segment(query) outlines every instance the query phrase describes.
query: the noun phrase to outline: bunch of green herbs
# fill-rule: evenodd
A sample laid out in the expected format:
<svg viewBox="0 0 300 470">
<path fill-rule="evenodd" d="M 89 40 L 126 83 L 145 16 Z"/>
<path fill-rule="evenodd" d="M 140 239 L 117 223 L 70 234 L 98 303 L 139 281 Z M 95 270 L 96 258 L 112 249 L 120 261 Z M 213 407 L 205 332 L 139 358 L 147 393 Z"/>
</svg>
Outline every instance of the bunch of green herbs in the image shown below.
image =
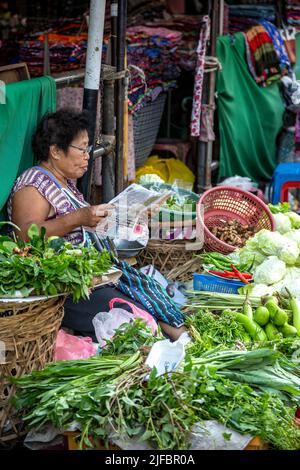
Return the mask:
<svg viewBox="0 0 300 470">
<path fill-rule="evenodd" d="M 66 242 L 63 238 L 55 237 L 46 238 L 46 232 L 43 227 L 40 231 L 36 225 L 32 225 L 28 231 L 28 242 L 4 235 L 0 236 L 0 297 L 14 297 L 19 290 L 24 298 L 31 294 L 36 295 L 55 295 L 59 293 L 72 293 L 74 301 L 89 297 L 89 289 L 93 284 L 93 277 L 99 277 L 110 269 L 112 264 L 110 254 L 104 250 L 101 254 L 93 247 L 88 248 L 79 246 L 75 247 L 71 244 Z"/>
<path fill-rule="evenodd" d="M 194 309 L 192 315 L 186 316 L 186 324 L 194 341 L 190 345 L 189 353 L 197 355 L 199 352 L 214 348 L 214 347 L 219 344 L 229 348 L 233 347 L 244 348 L 246 344 L 251 343 L 251 339 L 241 324 L 236 321 L 234 313 L 227 311 L 221 313 L 220 315 L 216 315 L 208 311 L 200 309 Z"/>
</svg>

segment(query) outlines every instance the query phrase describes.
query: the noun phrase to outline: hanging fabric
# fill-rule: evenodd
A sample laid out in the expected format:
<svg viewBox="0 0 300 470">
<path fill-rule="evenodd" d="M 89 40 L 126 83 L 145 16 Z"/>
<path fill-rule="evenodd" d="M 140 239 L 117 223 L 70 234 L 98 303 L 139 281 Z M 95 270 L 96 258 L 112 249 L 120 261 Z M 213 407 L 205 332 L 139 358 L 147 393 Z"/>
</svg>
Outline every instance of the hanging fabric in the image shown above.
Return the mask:
<svg viewBox="0 0 300 470">
<path fill-rule="evenodd" d="M 21 82 L 7 84 L 5 88 L 6 96 L 6 101 L 5 105 L 0 103 L 0 173 L 1 177 L 0 198 L 0 212 L 5 205 L 17 177 L 27 169 L 32 166 L 34 158 L 32 149 L 31 140 L 33 134 L 39 121 L 46 112 L 54 112 L 56 108 L 56 84 L 52 77 L 41 77 L 35 79 L 20 81 Z M 0 219 L 7 217 L 4 211 L 0 215 Z"/>
<path fill-rule="evenodd" d="M 204 16 L 202 22 L 200 32 L 199 40 L 197 50 L 197 61 L 195 74 L 193 102 L 191 122 L 191 136 L 196 137 L 200 137 L 201 123 L 202 99 L 203 82 L 204 78 L 205 58 L 206 52 L 207 42 L 210 36 L 210 19 L 208 16 Z"/>
<path fill-rule="evenodd" d="M 275 81 L 278 81 L 281 77 L 280 62 L 276 51 L 270 36 L 262 25 L 254 26 L 244 33 L 246 46 L 246 55 L 249 69 L 253 77 L 257 84 L 264 87 L 269 85 Z"/>
<path fill-rule="evenodd" d="M 276 163 L 276 139 L 282 127 L 284 107 L 277 83 L 265 88 L 259 87 L 255 82 L 249 72 L 245 58 L 245 41 L 243 33 L 238 33 L 233 36 L 235 42 L 231 42 L 230 37 L 226 36 L 217 38 L 217 55 L 222 65 L 222 70 L 217 76 L 218 112 L 220 135 L 220 171 L 219 176 L 226 177 L 237 175 L 248 176 L 254 181 L 263 181 L 271 179 Z"/>
<path fill-rule="evenodd" d="M 285 45 L 284 41 L 279 30 L 273 24 L 266 20 L 261 20 L 260 23 L 265 29 L 271 38 L 276 52 L 278 56 L 281 70 L 282 74 L 285 74 L 292 71 L 291 65 Z"/>
</svg>

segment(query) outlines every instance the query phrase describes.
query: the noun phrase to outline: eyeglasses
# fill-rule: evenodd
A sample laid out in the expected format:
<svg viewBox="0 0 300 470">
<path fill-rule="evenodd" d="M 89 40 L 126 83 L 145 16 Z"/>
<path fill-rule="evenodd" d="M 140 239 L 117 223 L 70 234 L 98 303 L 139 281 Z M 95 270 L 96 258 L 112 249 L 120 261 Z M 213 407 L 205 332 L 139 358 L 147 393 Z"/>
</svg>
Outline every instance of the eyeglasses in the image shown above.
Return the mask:
<svg viewBox="0 0 300 470">
<path fill-rule="evenodd" d="M 84 154 L 87 153 L 89 154 L 91 151 L 93 147 L 92 145 L 89 146 L 85 148 L 83 148 L 73 145 L 70 144 L 69 146 L 73 148 L 75 148 L 81 151 L 83 155 Z"/>
</svg>

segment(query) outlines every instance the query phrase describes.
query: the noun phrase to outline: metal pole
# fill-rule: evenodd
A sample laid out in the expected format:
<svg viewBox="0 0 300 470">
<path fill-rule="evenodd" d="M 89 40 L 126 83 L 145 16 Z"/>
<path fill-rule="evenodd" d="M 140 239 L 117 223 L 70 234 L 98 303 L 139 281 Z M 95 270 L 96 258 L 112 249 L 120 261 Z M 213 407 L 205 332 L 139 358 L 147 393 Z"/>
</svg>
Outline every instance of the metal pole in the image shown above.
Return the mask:
<svg viewBox="0 0 300 470">
<path fill-rule="evenodd" d="M 111 34 L 110 38 L 111 58 L 111 65 L 116 67 L 117 63 L 117 40 L 118 18 L 118 0 L 111 0 Z"/>
<path fill-rule="evenodd" d="M 118 78 L 116 84 L 117 84 L 116 89 L 116 155 L 115 170 L 116 194 L 120 193 L 123 189 L 123 165 L 124 143 L 124 111 L 125 89 L 125 78 Z M 117 72 L 123 71 L 125 66 L 126 29 L 127 19 L 127 0 L 118 0 L 118 23 L 117 46 Z"/>
<path fill-rule="evenodd" d="M 215 0 L 213 3 L 212 19 L 211 42 L 210 52 L 212 56 L 216 56 L 216 42 L 218 33 L 219 25 L 219 0 Z M 213 142 L 209 141 L 207 145 L 206 152 L 206 158 L 205 181 L 205 189 L 209 189 L 211 186 L 211 170 L 212 164 L 213 146 Z M 209 82 L 209 94 L 208 101 L 209 105 L 214 105 L 215 101 L 215 92 L 216 76 L 216 72 L 211 72 Z"/>
<path fill-rule="evenodd" d="M 219 9 L 220 13 L 219 16 L 219 34 L 220 36 L 223 35 L 224 31 L 224 0 L 220 0 L 220 5 Z"/>
<path fill-rule="evenodd" d="M 45 75 L 51 75 L 50 59 L 49 42 L 48 33 L 45 33 L 44 36 L 44 54 L 43 73 Z"/>
<path fill-rule="evenodd" d="M 115 136 L 115 80 L 112 78 L 104 81 L 103 100 L 103 127 L 102 131 L 104 135 Z M 108 202 L 116 195 L 115 188 L 115 145 L 111 152 L 102 159 L 102 202 Z M 118 21 L 117 23 L 118 15 L 118 0 L 111 0 L 111 24 L 110 47 L 110 64 L 115 67 L 117 63 L 117 33 Z"/>
<path fill-rule="evenodd" d="M 90 7 L 89 21 L 88 40 L 86 63 L 84 88 L 83 109 L 89 110 L 90 116 L 89 143 L 94 146 L 98 95 L 100 83 L 100 79 L 102 52 L 103 32 L 104 28 L 105 10 L 106 0 L 91 0 Z M 78 185 L 84 196 L 89 202 L 90 198 L 92 169 L 93 167 L 92 150 L 87 171 L 83 177 L 78 181 Z"/>
<path fill-rule="evenodd" d="M 105 136 L 114 136 L 115 129 L 114 114 L 114 96 L 115 82 L 113 79 L 104 81 L 103 102 L 103 124 L 102 131 Z M 102 200 L 104 203 L 110 201 L 115 195 L 115 156 L 114 147 L 113 145 L 111 152 L 105 155 L 102 160 Z"/>
</svg>

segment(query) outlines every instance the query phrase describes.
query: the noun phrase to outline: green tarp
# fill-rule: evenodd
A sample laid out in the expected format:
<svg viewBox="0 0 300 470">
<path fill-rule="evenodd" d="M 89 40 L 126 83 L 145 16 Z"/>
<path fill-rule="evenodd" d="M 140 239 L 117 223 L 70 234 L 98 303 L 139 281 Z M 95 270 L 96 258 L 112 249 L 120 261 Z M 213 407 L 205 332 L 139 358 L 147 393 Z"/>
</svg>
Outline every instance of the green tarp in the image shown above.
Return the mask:
<svg viewBox="0 0 300 470">
<path fill-rule="evenodd" d="M 0 212 L 0 219 L 5 217 L 4 208 L 8 198 L 14 182 L 18 175 L 33 164 L 33 156 L 31 144 L 31 138 L 41 117 L 47 112 L 53 112 L 56 108 L 56 88 L 55 81 L 50 77 L 42 77 L 6 85 L 5 90 L 6 102 L 0 105 Z"/>
<path fill-rule="evenodd" d="M 248 70 L 245 53 L 245 41 L 242 33 L 236 33 L 232 39 L 228 36 L 220 36 L 217 41 L 217 56 L 222 65 L 222 71 L 218 73 L 217 82 L 219 127 L 220 133 L 220 177 L 237 175 L 250 177 L 255 181 L 269 180 L 276 165 L 276 138 L 282 126 L 282 118 L 284 107 L 277 84 L 264 88 L 258 86 Z"/>
</svg>

